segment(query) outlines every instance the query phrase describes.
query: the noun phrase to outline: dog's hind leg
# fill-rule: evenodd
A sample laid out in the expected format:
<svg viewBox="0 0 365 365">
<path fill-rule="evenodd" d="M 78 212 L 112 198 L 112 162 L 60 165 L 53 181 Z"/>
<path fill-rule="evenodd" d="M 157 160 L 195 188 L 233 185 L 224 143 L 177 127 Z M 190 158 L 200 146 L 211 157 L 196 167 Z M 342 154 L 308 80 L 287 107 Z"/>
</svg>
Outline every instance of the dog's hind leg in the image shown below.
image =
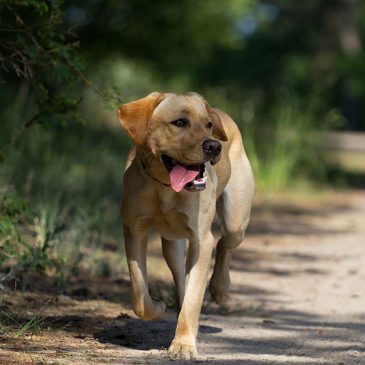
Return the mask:
<svg viewBox="0 0 365 365">
<path fill-rule="evenodd" d="M 131 282 L 132 302 L 133 309 L 136 315 L 142 319 L 146 320 L 157 319 L 162 315 L 166 307 L 165 303 L 161 301 L 152 300 L 149 293 L 147 280 L 146 255 L 147 237 L 144 235 L 133 234 L 128 227 L 124 226 L 125 247 Z"/>
<path fill-rule="evenodd" d="M 254 192 L 254 182 L 251 168 L 246 156 L 244 155 L 243 161 L 241 155 L 239 161 L 232 159 L 232 169 L 230 179 L 217 203 L 217 210 L 221 222 L 222 236 L 217 245 L 215 265 L 209 286 L 210 293 L 214 301 L 218 304 L 222 303 L 229 289 L 230 284 L 229 267 L 232 256 L 232 250 L 242 242 L 249 220 L 252 200 Z"/>
<path fill-rule="evenodd" d="M 179 307 L 181 309 L 184 297 L 185 289 L 185 251 L 186 241 L 185 239 L 177 240 L 167 240 L 162 237 L 162 247 L 163 255 L 172 273 L 176 289 Z"/>
</svg>

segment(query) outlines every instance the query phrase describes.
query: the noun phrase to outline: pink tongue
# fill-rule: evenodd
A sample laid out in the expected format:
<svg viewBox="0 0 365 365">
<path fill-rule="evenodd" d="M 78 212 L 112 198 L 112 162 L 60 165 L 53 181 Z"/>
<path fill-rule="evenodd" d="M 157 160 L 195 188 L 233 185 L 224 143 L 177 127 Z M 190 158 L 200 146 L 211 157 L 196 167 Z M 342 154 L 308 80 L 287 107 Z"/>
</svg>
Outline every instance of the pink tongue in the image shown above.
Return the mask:
<svg viewBox="0 0 365 365">
<path fill-rule="evenodd" d="M 169 174 L 170 176 L 171 185 L 174 191 L 179 192 L 183 189 L 186 184 L 192 181 L 198 176 L 199 172 L 199 166 L 193 166 L 188 169 L 180 164 L 176 164 L 170 172 Z"/>
</svg>

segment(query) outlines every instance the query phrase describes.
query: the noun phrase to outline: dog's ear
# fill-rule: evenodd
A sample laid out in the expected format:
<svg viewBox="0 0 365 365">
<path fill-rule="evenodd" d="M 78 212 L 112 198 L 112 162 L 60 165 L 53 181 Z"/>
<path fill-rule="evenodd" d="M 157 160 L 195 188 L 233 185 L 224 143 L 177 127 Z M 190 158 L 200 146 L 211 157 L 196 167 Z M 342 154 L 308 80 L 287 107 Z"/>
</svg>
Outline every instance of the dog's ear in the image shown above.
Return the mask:
<svg viewBox="0 0 365 365">
<path fill-rule="evenodd" d="M 221 141 L 227 141 L 228 139 L 219 115 L 214 109 L 208 106 L 207 107 L 208 113 L 212 122 L 213 126 L 212 129 L 213 137 Z"/>
<path fill-rule="evenodd" d="M 150 121 L 153 111 L 162 100 L 164 95 L 158 92 L 154 92 L 141 99 L 131 102 L 124 104 L 119 107 L 117 112 L 119 120 L 123 128 L 125 129 L 132 140 L 136 145 L 144 145 L 147 139 L 150 123 Z"/>
</svg>

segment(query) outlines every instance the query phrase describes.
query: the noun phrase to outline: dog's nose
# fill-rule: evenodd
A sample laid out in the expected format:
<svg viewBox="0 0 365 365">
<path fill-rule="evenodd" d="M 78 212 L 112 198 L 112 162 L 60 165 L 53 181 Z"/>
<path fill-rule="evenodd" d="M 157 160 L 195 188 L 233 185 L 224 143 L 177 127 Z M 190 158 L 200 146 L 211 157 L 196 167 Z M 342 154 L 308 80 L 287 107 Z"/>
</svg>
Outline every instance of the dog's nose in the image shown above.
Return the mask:
<svg viewBox="0 0 365 365">
<path fill-rule="evenodd" d="M 215 157 L 219 155 L 221 151 L 222 147 L 221 143 L 220 142 L 216 140 L 209 139 L 205 141 L 204 141 L 202 145 L 203 150 L 204 154 L 208 157 Z"/>
</svg>

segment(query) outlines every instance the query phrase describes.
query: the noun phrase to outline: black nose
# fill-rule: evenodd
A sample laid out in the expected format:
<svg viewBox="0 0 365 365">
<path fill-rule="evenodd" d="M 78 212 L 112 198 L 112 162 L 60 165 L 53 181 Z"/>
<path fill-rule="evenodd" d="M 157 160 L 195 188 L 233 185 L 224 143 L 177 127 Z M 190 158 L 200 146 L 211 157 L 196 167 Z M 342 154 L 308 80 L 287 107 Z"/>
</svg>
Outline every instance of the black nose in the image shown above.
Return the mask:
<svg viewBox="0 0 365 365">
<path fill-rule="evenodd" d="M 215 157 L 219 155 L 221 151 L 222 147 L 222 146 L 220 142 L 216 140 L 209 139 L 205 141 L 204 141 L 202 145 L 203 150 L 205 155 L 208 157 Z"/>
</svg>

